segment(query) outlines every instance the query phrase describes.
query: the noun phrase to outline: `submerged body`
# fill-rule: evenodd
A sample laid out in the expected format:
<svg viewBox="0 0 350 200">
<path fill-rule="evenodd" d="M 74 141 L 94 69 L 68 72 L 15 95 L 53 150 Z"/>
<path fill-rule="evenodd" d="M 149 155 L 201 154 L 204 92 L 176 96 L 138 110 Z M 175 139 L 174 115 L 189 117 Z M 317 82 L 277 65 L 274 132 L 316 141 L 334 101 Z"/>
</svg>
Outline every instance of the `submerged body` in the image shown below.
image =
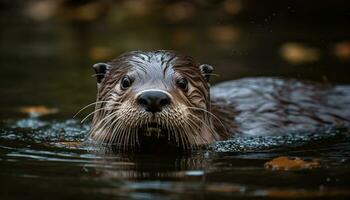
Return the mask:
<svg viewBox="0 0 350 200">
<path fill-rule="evenodd" d="M 123 148 L 166 145 L 189 149 L 226 139 L 236 134 L 258 135 L 279 134 L 288 131 L 312 129 L 330 125 L 335 126 L 343 126 L 348 124 L 350 119 L 350 88 L 345 86 L 335 87 L 291 79 L 267 78 L 252 78 L 225 82 L 210 88 L 209 80 L 213 70 L 210 65 L 196 63 L 193 58 L 171 51 L 156 51 L 146 52 L 136 51 L 124 54 L 108 63 L 99 63 L 94 66 L 97 78 L 98 91 L 95 111 L 90 136 L 95 141 L 110 145 L 115 145 Z"/>
<path fill-rule="evenodd" d="M 348 126 L 350 121 L 350 86 L 333 86 L 307 81 L 303 81 L 294 79 L 268 78 L 247 78 L 221 83 L 211 88 L 211 94 L 213 102 L 219 100 L 225 104 L 232 107 L 235 112 L 235 116 L 233 122 L 237 128 L 231 134 L 263 135 L 288 133 L 292 131 L 300 131 L 315 130 L 327 126 L 341 127 Z"/>
</svg>

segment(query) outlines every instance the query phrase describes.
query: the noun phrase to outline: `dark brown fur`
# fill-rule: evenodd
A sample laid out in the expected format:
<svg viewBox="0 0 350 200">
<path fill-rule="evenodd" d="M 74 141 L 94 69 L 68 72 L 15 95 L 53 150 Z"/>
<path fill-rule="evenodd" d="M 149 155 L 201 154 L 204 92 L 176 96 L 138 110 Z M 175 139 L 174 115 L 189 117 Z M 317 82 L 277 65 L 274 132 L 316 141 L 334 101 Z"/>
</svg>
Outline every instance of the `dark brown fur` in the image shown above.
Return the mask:
<svg viewBox="0 0 350 200">
<path fill-rule="evenodd" d="M 177 141 L 170 141 L 184 148 L 191 148 L 227 138 L 229 134 L 229 129 L 233 128 L 233 121 L 227 119 L 233 118 L 226 116 L 234 114 L 227 108 L 220 107 L 212 108 L 209 92 L 209 84 L 206 79 L 209 74 L 203 74 L 199 67 L 200 65 L 191 58 L 172 51 L 162 51 L 146 52 L 136 51 L 128 53 L 122 55 L 108 63 L 109 68 L 98 86 L 97 102 L 90 137 L 99 142 L 124 146 L 136 146 L 143 142 L 139 139 L 143 126 L 153 123 L 157 123 L 161 129 L 167 129 L 168 139 Z M 144 112 L 142 108 L 135 103 L 135 98 L 138 93 L 150 89 L 163 90 L 171 95 L 173 102 L 164 111 L 154 116 L 148 113 Z M 125 91 L 121 90 L 119 86 L 121 79 L 126 75 L 132 77 L 133 81 L 132 87 Z M 182 91 L 176 87 L 175 81 L 180 77 L 187 79 L 189 84 L 188 91 Z M 118 113 L 114 117 L 113 112 Z"/>
<path fill-rule="evenodd" d="M 135 147 L 147 141 L 153 144 L 157 139 L 163 144 L 173 144 L 186 149 L 208 144 L 218 140 L 223 140 L 234 134 L 262 135 L 308 129 L 328 125 L 344 125 L 350 121 L 350 88 L 346 86 L 335 87 L 290 79 L 266 78 L 243 79 L 224 83 L 214 86 L 210 92 L 208 78 L 212 73 L 206 70 L 192 58 L 172 51 L 153 51 L 149 52 L 133 51 L 122 55 L 106 64 L 103 68 L 97 69 L 99 82 L 96 106 L 90 136 L 93 140 L 103 143 L 126 147 Z M 170 95 L 173 102 L 161 112 L 156 114 L 147 113 L 134 101 L 139 93 L 151 89 L 155 89 L 163 91 Z M 126 74 L 133 79 L 132 86 L 126 90 L 120 89 L 120 81 Z M 185 92 L 177 87 L 176 82 L 180 78 L 188 79 L 189 86 Z M 149 126 L 161 131 L 155 134 Z M 150 139 L 144 135 L 154 135 Z"/>
</svg>

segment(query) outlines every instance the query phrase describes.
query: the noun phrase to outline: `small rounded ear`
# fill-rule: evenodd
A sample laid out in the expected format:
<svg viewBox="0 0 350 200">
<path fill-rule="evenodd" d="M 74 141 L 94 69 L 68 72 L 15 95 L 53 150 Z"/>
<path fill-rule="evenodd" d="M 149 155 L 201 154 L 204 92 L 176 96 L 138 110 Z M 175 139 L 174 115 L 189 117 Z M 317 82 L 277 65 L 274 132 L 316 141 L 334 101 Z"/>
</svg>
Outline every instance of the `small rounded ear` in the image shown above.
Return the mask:
<svg viewBox="0 0 350 200">
<path fill-rule="evenodd" d="M 202 74 L 207 81 L 209 81 L 211 74 L 214 70 L 214 69 L 211 65 L 205 64 L 201 64 L 199 67 L 200 70 Z"/>
<path fill-rule="evenodd" d="M 97 63 L 93 65 L 93 67 L 95 71 L 96 74 L 95 75 L 97 79 L 97 83 L 101 83 L 101 82 L 105 76 L 106 72 L 110 69 L 111 66 L 109 64 L 105 63 Z"/>
</svg>

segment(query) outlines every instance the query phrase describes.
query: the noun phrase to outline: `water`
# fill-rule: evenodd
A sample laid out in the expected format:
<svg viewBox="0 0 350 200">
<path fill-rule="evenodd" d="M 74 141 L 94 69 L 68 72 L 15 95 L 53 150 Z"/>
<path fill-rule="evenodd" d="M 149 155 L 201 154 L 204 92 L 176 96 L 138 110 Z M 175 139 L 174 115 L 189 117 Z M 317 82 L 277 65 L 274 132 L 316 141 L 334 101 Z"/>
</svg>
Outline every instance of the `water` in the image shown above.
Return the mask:
<svg viewBox="0 0 350 200">
<path fill-rule="evenodd" d="M 246 1 L 239 6 L 224 0 L 216 4 L 197 1 L 184 6 L 176 1 L 166 3 L 153 1 L 141 3 L 83 4 L 88 7 L 69 1 L 63 5 L 53 3 L 36 5 L 36 1 L 5 1 L 0 1 L 0 149 L 0 199 L 158 199 L 213 199 L 284 198 L 291 197 L 308 198 L 347 199 L 350 195 L 350 143 L 348 129 L 335 129 L 331 127 L 320 130 L 288 133 L 283 136 L 238 137 L 231 140 L 215 143 L 207 149 L 185 154 L 163 154 L 159 152 L 143 154 L 124 154 L 94 147 L 85 141 L 89 128 L 89 122 L 81 124 L 80 120 L 93 109 L 87 110 L 73 120 L 73 115 L 81 108 L 95 100 L 95 81 L 91 67 L 93 63 L 108 60 L 125 51 L 140 49 L 175 49 L 192 55 L 200 61 L 212 64 L 220 76 L 213 79 L 213 83 L 236 78 L 250 76 L 286 76 L 337 84 L 349 84 L 349 60 L 340 58 L 335 50 L 338 44 L 349 41 L 349 34 L 347 1 L 320 2 L 316 4 L 303 1 Z M 279 156 L 289 156 L 320 160 L 320 168 L 283 171 L 273 171 L 264 167 L 264 163 Z M 281 49 L 292 42 L 317 50 L 311 52 L 311 58 L 303 58 L 305 62 L 294 63 L 282 56 Z M 24 108 L 40 106 L 57 110 L 51 114 L 30 118 Z M 89 9 L 88 15 L 84 15 L 84 9 Z M 180 12 L 186 7 L 186 12 Z"/>
<path fill-rule="evenodd" d="M 68 120 L 59 122 L 45 121 L 33 118 L 10 122 L 0 131 L 1 197 L 10 199 L 15 198 L 28 199 L 43 198 L 58 199 L 75 197 L 91 199 L 119 198 L 152 199 L 190 199 L 200 197 L 206 199 L 223 199 L 257 197 L 285 197 L 289 195 L 301 197 L 342 197 L 349 196 L 350 160 L 350 147 L 348 131 L 344 129 L 335 129 L 319 130 L 314 133 L 291 133 L 284 136 L 248 137 L 236 137 L 230 140 L 213 144 L 206 150 L 200 150 L 185 154 L 164 154 L 157 152 L 144 154 L 122 153 L 116 153 L 90 145 L 86 138 L 89 128 L 89 124 L 81 124 L 76 120 Z M 305 159 L 317 158 L 321 160 L 321 168 L 309 170 L 275 171 L 264 168 L 264 163 L 281 155 L 301 157 Z"/>
</svg>

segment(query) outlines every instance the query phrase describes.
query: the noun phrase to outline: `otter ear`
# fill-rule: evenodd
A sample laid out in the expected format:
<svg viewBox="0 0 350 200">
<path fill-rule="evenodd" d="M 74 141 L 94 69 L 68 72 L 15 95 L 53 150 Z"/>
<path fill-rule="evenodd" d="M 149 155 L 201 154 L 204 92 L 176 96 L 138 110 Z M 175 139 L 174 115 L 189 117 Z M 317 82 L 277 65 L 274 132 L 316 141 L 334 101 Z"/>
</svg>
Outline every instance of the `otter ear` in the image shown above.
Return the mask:
<svg viewBox="0 0 350 200">
<path fill-rule="evenodd" d="M 109 64 L 105 63 L 97 63 L 93 65 L 93 69 L 94 68 L 96 74 L 95 75 L 97 79 L 97 83 L 101 83 L 102 79 L 104 78 L 106 73 L 111 66 Z"/>
<path fill-rule="evenodd" d="M 214 70 L 214 69 L 211 65 L 205 64 L 201 64 L 199 67 L 200 70 L 202 74 L 207 81 L 209 81 L 211 74 Z"/>
</svg>

